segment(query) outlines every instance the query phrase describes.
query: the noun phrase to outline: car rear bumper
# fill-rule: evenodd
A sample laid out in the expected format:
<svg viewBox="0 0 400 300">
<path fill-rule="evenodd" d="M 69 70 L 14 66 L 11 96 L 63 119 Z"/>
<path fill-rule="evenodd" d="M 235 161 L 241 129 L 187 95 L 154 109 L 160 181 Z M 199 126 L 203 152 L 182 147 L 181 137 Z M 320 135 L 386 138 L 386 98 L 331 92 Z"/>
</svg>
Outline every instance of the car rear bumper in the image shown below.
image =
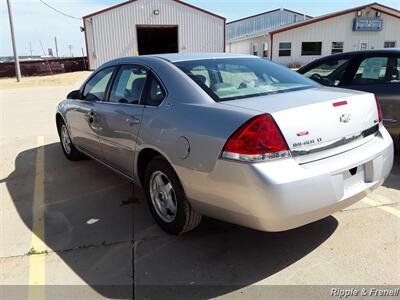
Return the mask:
<svg viewBox="0 0 400 300">
<path fill-rule="evenodd" d="M 189 201 L 196 210 L 205 215 L 260 230 L 271 231 L 282 231 L 297 227 L 325 217 L 350 205 L 365 197 L 367 193 L 380 186 L 389 174 L 393 164 L 393 142 L 385 128 L 381 127 L 375 138 L 363 145 L 351 150 L 331 157 L 300 165 L 294 159 L 286 159 L 262 163 L 250 164 L 220 159 L 211 173 L 205 173 L 174 166 L 182 182 Z M 349 170 L 356 173 L 353 176 Z"/>
</svg>

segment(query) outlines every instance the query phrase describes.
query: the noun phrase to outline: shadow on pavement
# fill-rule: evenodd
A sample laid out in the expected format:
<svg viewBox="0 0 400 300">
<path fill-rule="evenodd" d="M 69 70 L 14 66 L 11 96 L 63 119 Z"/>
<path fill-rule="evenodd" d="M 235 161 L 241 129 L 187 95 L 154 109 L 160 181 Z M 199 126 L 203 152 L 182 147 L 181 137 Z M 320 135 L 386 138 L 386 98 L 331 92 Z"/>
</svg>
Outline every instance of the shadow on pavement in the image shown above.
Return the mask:
<svg viewBox="0 0 400 300">
<path fill-rule="evenodd" d="M 158 229 L 140 239 L 137 233 L 134 262 L 135 299 L 207 299 L 219 296 L 253 284 L 270 276 L 282 270 L 308 254 L 324 242 L 334 232 L 338 225 L 337 221 L 334 217 L 329 217 L 297 229 L 279 233 L 270 233 L 257 231 L 207 218 L 203 219 L 202 224 L 192 232 L 181 237 L 169 237 L 161 233 L 157 234 Z"/>
<path fill-rule="evenodd" d="M 104 297 L 113 298 L 131 298 L 133 294 L 132 285 L 135 284 L 135 299 L 206 298 L 219 296 L 260 281 L 280 271 L 304 257 L 328 239 L 338 226 L 337 220 L 333 216 L 294 230 L 279 233 L 267 233 L 253 230 L 207 218 L 205 218 L 199 228 L 181 237 L 170 236 L 161 231 L 154 223 L 149 213 L 141 191 L 136 189 L 137 202 L 132 201 L 132 184 L 93 161 L 70 162 L 65 159 L 58 143 L 44 146 L 44 175 L 45 183 L 43 212 L 45 220 L 45 236 L 39 236 L 84 282 Z M 32 229 L 32 210 L 35 192 L 36 148 L 19 153 L 16 160 L 14 172 L 4 180 L 20 216 L 28 228 Z M 123 287 L 121 290 L 108 287 Z M 47 273 L 52 274 L 49 268 Z"/>
<path fill-rule="evenodd" d="M 39 232 L 33 232 L 44 241 L 47 247 L 56 252 L 68 267 L 83 280 L 87 284 L 105 297 L 129 299 L 133 294 L 132 286 L 133 280 L 132 260 L 133 231 L 132 227 L 133 205 L 129 201 L 132 194 L 132 185 L 126 180 L 91 160 L 87 160 L 79 162 L 70 162 L 64 156 L 58 143 L 44 145 L 44 204 L 35 212 L 36 216 L 44 216 L 45 226 L 44 235 Z M 35 187 L 36 158 L 39 147 L 19 153 L 15 162 L 15 170 L 4 180 L 10 195 L 21 218 L 28 228 L 32 229 L 33 208 L 34 196 L 40 203 L 40 196 Z M 45 268 L 46 284 L 71 284 L 66 277 L 57 273 L 61 270 L 54 267 L 50 262 Z M 58 289 L 66 293 L 73 292 L 81 287 Z M 54 292 L 54 288 L 49 288 L 49 292 Z"/>
</svg>

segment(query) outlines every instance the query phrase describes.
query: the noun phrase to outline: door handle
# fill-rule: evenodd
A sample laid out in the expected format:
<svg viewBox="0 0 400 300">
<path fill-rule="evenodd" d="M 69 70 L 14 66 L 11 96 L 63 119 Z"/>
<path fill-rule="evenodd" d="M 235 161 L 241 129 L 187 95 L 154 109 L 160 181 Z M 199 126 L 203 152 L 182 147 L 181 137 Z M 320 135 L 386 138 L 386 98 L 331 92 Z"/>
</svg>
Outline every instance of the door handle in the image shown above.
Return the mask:
<svg viewBox="0 0 400 300">
<path fill-rule="evenodd" d="M 96 112 L 95 112 L 92 110 L 87 114 L 88 118 L 88 121 L 91 125 L 96 119 Z"/>
<path fill-rule="evenodd" d="M 137 125 L 141 123 L 141 120 L 139 118 L 133 117 L 129 117 L 131 118 L 126 118 L 126 122 L 130 124 L 131 125 Z"/>
<path fill-rule="evenodd" d="M 135 119 L 132 120 L 132 124 L 140 124 L 140 120 L 135 118 Z"/>
</svg>

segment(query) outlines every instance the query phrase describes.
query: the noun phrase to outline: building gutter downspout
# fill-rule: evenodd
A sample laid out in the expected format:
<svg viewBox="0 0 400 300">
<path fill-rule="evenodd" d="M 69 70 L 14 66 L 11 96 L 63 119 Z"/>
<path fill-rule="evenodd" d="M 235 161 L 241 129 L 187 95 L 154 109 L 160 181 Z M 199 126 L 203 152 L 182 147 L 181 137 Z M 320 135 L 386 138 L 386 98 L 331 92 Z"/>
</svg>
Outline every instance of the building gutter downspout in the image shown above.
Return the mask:
<svg viewBox="0 0 400 300">
<path fill-rule="evenodd" d="M 270 60 L 272 61 L 273 46 L 273 33 L 270 33 L 270 38 L 271 36 L 270 41 Z"/>
</svg>

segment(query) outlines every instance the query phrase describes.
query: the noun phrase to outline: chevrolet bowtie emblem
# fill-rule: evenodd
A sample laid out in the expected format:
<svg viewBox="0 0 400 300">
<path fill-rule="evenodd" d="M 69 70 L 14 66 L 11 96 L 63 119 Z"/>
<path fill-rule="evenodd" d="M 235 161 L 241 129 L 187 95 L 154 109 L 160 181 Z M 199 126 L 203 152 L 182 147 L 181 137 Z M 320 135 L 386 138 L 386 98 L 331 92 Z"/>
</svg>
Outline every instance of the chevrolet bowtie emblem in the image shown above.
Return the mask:
<svg viewBox="0 0 400 300">
<path fill-rule="evenodd" d="M 340 117 L 340 122 L 346 123 L 350 122 L 351 118 L 351 114 L 342 114 Z"/>
</svg>

